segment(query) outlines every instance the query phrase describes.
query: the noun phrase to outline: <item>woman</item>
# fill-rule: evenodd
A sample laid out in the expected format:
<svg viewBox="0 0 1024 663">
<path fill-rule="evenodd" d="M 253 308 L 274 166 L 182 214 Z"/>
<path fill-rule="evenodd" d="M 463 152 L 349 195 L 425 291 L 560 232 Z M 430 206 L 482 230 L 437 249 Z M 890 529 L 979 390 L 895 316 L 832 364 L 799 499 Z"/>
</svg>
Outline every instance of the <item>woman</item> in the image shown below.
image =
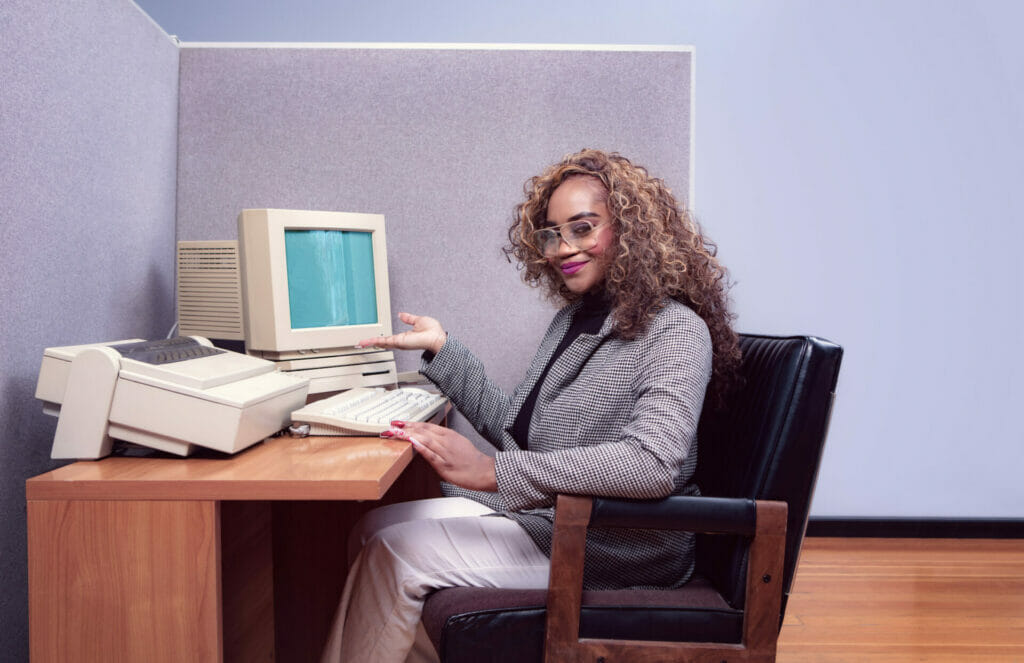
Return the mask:
<svg viewBox="0 0 1024 663">
<path fill-rule="evenodd" d="M 618 154 L 587 150 L 569 156 L 526 184 L 526 200 L 517 206 L 506 251 L 523 265 L 525 282 L 543 286 L 566 305 L 556 314 L 521 385 L 509 396 L 488 380 L 479 361 L 435 319 L 403 313 L 399 316 L 412 330 L 362 344 L 424 351 L 422 370 L 448 397 L 479 433 L 499 449 L 491 458 L 454 430 L 425 423 L 397 422 L 383 435 L 411 442 L 444 480 L 445 498 L 394 505 L 372 511 L 353 537 L 356 548 L 365 543 L 351 570 L 324 660 L 401 661 L 432 653 L 417 625 L 425 596 L 447 586 L 547 587 L 554 498 L 559 493 L 641 498 L 699 494 L 691 480 L 696 464 L 696 430 L 706 391 L 715 399 L 727 388 L 740 356 L 727 305 L 727 279 L 711 245 L 661 181 Z M 586 588 L 671 587 L 686 583 L 693 569 L 692 534 L 643 530 L 592 530 L 587 538 Z"/>
</svg>

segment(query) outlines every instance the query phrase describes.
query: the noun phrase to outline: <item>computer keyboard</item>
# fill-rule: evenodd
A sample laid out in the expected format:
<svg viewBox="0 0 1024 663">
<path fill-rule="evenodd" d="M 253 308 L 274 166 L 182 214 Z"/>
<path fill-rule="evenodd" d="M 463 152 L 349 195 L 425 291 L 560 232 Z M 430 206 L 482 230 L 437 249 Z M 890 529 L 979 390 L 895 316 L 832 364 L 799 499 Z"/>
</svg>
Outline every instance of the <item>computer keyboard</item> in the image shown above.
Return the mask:
<svg viewBox="0 0 1024 663">
<path fill-rule="evenodd" d="M 376 435 L 389 428 L 392 421 L 426 421 L 445 406 L 448 398 L 414 387 L 405 387 L 389 390 L 378 387 L 374 388 L 358 387 L 312 403 L 292 413 L 292 434 L 304 435 Z"/>
</svg>

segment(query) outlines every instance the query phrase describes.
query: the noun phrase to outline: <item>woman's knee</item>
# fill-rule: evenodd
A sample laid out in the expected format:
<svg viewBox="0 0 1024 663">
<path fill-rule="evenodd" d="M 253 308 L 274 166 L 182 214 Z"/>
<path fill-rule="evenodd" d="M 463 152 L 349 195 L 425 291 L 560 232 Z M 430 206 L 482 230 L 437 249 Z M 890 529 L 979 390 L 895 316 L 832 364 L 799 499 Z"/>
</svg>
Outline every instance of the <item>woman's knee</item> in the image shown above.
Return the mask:
<svg viewBox="0 0 1024 663">
<path fill-rule="evenodd" d="M 417 536 L 413 530 L 422 529 L 417 527 L 415 523 L 396 523 L 377 530 L 370 534 L 363 546 L 363 556 L 367 561 L 374 560 L 378 563 L 382 561 L 409 563 L 409 559 L 415 550 L 415 540 Z"/>
<path fill-rule="evenodd" d="M 363 515 L 351 531 L 348 542 L 348 554 L 350 563 L 371 538 L 384 529 L 398 524 L 417 521 L 482 515 L 493 512 L 490 508 L 463 497 L 441 497 L 397 503 L 376 508 Z"/>
<path fill-rule="evenodd" d="M 398 524 L 380 530 L 368 539 L 363 550 L 363 566 L 361 571 L 364 582 L 370 582 L 382 591 L 403 595 L 411 599 L 422 599 L 432 588 L 432 580 L 437 570 L 437 560 L 423 554 L 423 548 L 409 532 L 411 528 Z"/>
</svg>

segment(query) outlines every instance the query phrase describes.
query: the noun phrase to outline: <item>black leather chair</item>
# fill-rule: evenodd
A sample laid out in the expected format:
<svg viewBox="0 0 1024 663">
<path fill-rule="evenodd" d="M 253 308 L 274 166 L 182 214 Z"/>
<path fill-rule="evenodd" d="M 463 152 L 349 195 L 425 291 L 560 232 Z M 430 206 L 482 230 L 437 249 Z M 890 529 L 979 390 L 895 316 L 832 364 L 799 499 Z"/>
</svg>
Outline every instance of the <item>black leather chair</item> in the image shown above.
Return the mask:
<svg viewBox="0 0 1024 663">
<path fill-rule="evenodd" d="M 808 513 L 830 417 L 842 354 L 841 347 L 818 338 L 741 335 L 743 384 L 721 411 L 706 408 L 700 423 L 697 480 L 704 497 L 676 497 L 648 502 L 559 495 L 557 506 L 549 590 L 453 588 L 438 591 L 427 600 L 422 620 L 444 663 L 519 661 L 774 661 L 776 643 L 807 522 Z M 586 527 L 660 527 L 698 532 L 694 579 L 678 590 L 581 591 L 583 547 Z"/>
</svg>

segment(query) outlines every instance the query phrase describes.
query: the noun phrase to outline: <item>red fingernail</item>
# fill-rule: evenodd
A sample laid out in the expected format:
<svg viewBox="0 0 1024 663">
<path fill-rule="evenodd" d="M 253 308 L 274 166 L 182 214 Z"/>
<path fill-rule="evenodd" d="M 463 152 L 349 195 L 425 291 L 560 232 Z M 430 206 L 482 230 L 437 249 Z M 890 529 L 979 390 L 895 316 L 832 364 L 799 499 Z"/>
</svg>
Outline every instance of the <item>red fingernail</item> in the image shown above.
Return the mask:
<svg viewBox="0 0 1024 663">
<path fill-rule="evenodd" d="M 405 426 L 405 422 L 396 420 L 391 422 L 391 426 L 402 428 Z"/>
<path fill-rule="evenodd" d="M 389 438 L 393 436 L 394 435 L 391 431 L 385 430 L 380 433 L 379 436 L 383 438 Z"/>
</svg>

